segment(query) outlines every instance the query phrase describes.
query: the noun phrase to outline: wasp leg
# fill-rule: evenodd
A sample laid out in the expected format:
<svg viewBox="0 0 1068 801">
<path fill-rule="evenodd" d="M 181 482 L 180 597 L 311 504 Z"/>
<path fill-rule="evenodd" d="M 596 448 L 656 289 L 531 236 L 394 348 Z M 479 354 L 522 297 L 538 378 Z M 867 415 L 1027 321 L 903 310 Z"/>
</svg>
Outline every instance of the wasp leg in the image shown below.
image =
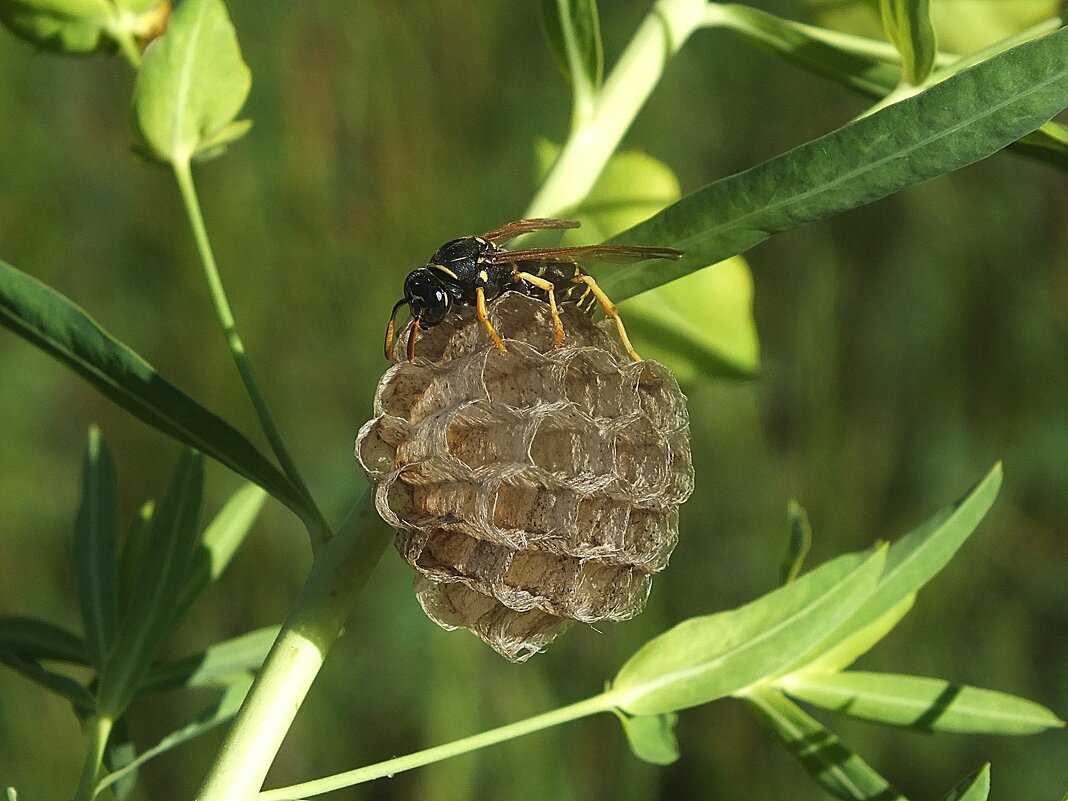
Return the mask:
<svg viewBox="0 0 1068 801">
<path fill-rule="evenodd" d="M 485 293 L 482 287 L 476 287 L 477 315 L 479 319 L 483 324 L 500 353 L 507 353 L 506 347 L 488 317 L 486 305 Z"/>
<path fill-rule="evenodd" d="M 606 315 L 614 320 L 621 340 L 626 350 L 634 361 L 641 361 L 641 358 L 632 346 L 616 307 L 591 276 L 584 274 L 580 274 L 571 279 L 576 283 L 585 283 L 593 293 Z"/>
<path fill-rule="evenodd" d="M 420 327 L 420 319 L 417 317 L 412 320 L 412 325 L 407 343 L 407 359 L 409 363 L 414 362 L 417 337 Z"/>
<path fill-rule="evenodd" d="M 564 329 L 559 315 L 554 293 L 555 287 L 550 281 L 526 272 L 519 272 L 518 277 L 523 281 L 547 293 L 551 316 L 555 327 L 555 335 L 553 347 L 558 348 L 562 345 L 565 337 Z"/>
</svg>

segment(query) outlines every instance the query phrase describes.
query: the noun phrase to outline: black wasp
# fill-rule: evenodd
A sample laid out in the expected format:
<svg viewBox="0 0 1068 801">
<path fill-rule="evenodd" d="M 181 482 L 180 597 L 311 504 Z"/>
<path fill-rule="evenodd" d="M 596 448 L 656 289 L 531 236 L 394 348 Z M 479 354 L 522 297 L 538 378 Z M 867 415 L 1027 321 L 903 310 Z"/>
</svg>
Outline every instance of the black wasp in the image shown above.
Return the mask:
<svg viewBox="0 0 1068 801">
<path fill-rule="evenodd" d="M 504 354 L 507 348 L 487 316 L 486 302 L 507 291 L 519 291 L 548 302 L 555 327 L 554 347 L 560 347 L 565 337 L 557 306 L 558 302 L 571 301 L 589 315 L 598 303 L 608 317 L 613 318 L 624 346 L 634 360 L 641 360 L 630 342 L 615 306 L 592 277 L 583 271 L 579 261 L 595 261 L 624 263 L 656 258 L 677 260 L 684 252 L 673 248 L 603 245 L 532 249 L 508 251 L 499 246 L 522 234 L 537 230 L 577 228 L 581 223 L 574 220 L 542 218 L 515 221 L 478 236 L 470 236 L 450 241 L 441 246 L 426 265 L 409 273 L 404 283 L 404 296 L 394 305 L 385 336 L 385 354 L 389 360 L 397 313 L 403 305 L 408 304 L 413 322 L 407 345 L 407 360 L 414 361 L 418 330 L 440 324 L 454 304 L 475 306 L 479 318 L 499 351 Z"/>
</svg>

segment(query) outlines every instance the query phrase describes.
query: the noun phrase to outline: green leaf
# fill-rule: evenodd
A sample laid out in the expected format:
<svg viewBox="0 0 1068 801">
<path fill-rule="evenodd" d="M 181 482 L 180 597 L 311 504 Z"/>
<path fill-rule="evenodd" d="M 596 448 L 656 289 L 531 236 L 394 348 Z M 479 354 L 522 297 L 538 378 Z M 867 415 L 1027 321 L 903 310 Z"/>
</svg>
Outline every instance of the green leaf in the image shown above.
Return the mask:
<svg viewBox="0 0 1068 801">
<path fill-rule="evenodd" d="M 912 604 L 910 598 L 928 582 L 946 565 L 976 528 L 996 498 L 1002 479 L 1000 463 L 963 498 L 940 511 L 918 528 L 901 538 L 890 547 L 883 576 L 874 591 L 839 628 L 787 669 L 786 673 L 801 670 L 827 671 L 841 668 L 860 655 L 854 648 L 841 649 L 841 644 L 861 632 L 882 631 L 886 622 L 896 623 Z M 853 639 L 853 645 L 870 639 L 862 636 L 860 640 Z M 832 661 L 828 657 L 833 650 L 836 658 Z"/>
<path fill-rule="evenodd" d="M 261 486 L 305 520 L 313 519 L 315 515 L 294 485 L 240 433 L 159 375 L 153 367 L 126 346 L 109 335 L 80 308 L 58 292 L 0 260 L 0 323 L 72 369 L 114 402 L 145 422 L 177 440 L 205 453 L 237 473 Z"/>
<path fill-rule="evenodd" d="M 786 554 L 783 563 L 780 568 L 780 583 L 786 584 L 795 580 L 801 572 L 805 560 L 811 548 L 812 540 L 811 528 L 806 511 L 796 500 L 791 499 L 788 508 L 789 535 Z"/>
<path fill-rule="evenodd" d="M 117 587 L 118 531 L 117 482 L 114 465 L 99 430 L 95 426 L 90 428 L 82 478 L 82 493 L 74 530 L 75 575 L 88 653 L 92 664 L 98 668 L 103 665 L 114 637 L 118 619 Z"/>
<path fill-rule="evenodd" d="M 872 552 L 842 556 L 747 605 L 731 611 L 689 619 L 646 643 L 620 669 L 610 691 L 616 706 L 630 714 L 649 715 L 660 714 L 698 705 L 743 690 L 789 664 L 842 623 L 870 593 L 884 568 L 885 548 L 879 547 Z"/>
<path fill-rule="evenodd" d="M 964 779 L 948 794 L 944 797 L 943 801 L 986 801 L 990 791 L 990 766 L 987 762 L 979 770 Z"/>
<path fill-rule="evenodd" d="M 153 518 L 150 545 L 141 563 L 126 614 L 121 622 L 111 654 L 100 674 L 98 697 L 100 712 L 115 718 L 122 712 L 139 687 L 159 646 L 168 633 L 178 610 L 178 602 L 188 578 L 194 543 L 197 535 L 203 480 L 203 459 L 199 454 L 187 451 L 182 456 L 176 468 L 169 487 Z"/>
<path fill-rule="evenodd" d="M 902 82 L 912 86 L 922 85 L 934 68 L 937 52 L 935 32 L 931 21 L 928 0 L 881 0 L 881 11 L 885 30 L 890 41 L 894 43 L 902 57 Z"/>
<path fill-rule="evenodd" d="M 254 485 L 247 485 L 235 493 L 206 528 L 200 543 L 193 556 L 192 566 L 179 603 L 180 614 L 188 609 L 210 583 L 218 578 L 225 569 L 244 540 L 262 508 L 266 495 L 262 489 Z"/>
<path fill-rule="evenodd" d="M 746 260 L 737 257 L 627 302 L 621 312 L 642 356 L 655 359 L 670 367 L 682 385 L 691 384 L 700 376 L 716 376 L 735 379 L 755 377 L 759 369 L 759 345 L 752 313 L 753 281 Z M 627 151 L 614 155 L 580 208 L 568 212 L 583 224 L 564 235 L 564 243 L 573 245 L 598 243 L 655 214 L 680 196 L 679 182 L 669 167 L 643 152 Z M 538 146 L 538 156 L 543 165 L 549 165 L 560 149 L 544 141 Z"/>
<path fill-rule="evenodd" d="M 0 616 L 0 651 L 9 651 L 29 660 L 55 660 L 85 665 L 88 661 L 85 642 L 78 636 L 56 625 L 34 618 L 19 616 Z"/>
<path fill-rule="evenodd" d="M 106 30 L 113 17 L 113 9 L 106 0 L 0 0 L 0 21 L 16 35 L 42 49 L 70 55 L 84 55 L 114 47 Z"/>
<path fill-rule="evenodd" d="M 149 500 L 142 505 L 135 517 L 131 522 L 122 546 L 119 563 L 119 600 L 120 616 L 124 615 L 130 604 L 130 600 L 140 567 L 151 538 L 151 527 L 155 509 L 155 501 Z"/>
<path fill-rule="evenodd" d="M 132 774 L 147 762 L 217 727 L 233 718 L 238 712 L 251 685 L 251 678 L 244 678 L 229 685 L 219 699 L 204 710 L 190 723 L 177 729 L 164 737 L 157 744 L 146 750 L 121 768 L 103 777 L 97 785 L 94 794 L 98 794 Z"/>
<path fill-rule="evenodd" d="M 955 684 L 939 679 L 883 673 L 847 672 L 827 674 L 810 674 L 784 679 L 780 685 L 791 697 L 837 712 L 869 721 L 930 731 L 976 734 L 983 733 L 1009 735 L 1032 734 L 1065 725 L 1051 711 L 1032 701 L 999 692 Z"/>
<path fill-rule="evenodd" d="M 680 754 L 675 730 L 677 714 L 631 716 L 615 708 L 614 712 L 620 721 L 632 751 L 641 760 L 658 765 L 667 765 L 679 760 Z"/>
<path fill-rule="evenodd" d="M 622 307 L 621 313 L 644 358 L 657 359 L 671 368 L 683 385 L 690 384 L 700 376 L 712 376 L 737 380 L 753 379 L 760 370 L 759 343 L 753 315 L 753 278 L 744 257 L 736 256 L 627 301 Z"/>
<path fill-rule="evenodd" d="M 104 761 L 105 769 L 110 772 L 122 772 L 110 786 L 115 801 L 125 801 L 133 792 L 136 786 L 137 768 L 131 765 L 137 757 L 137 752 L 130 733 L 125 715 L 116 721 L 108 738 Z"/>
<path fill-rule="evenodd" d="M 591 96 L 599 91 L 603 76 L 603 50 L 596 0 L 542 0 L 543 21 L 550 49 L 562 73 L 576 92 Z"/>
<path fill-rule="evenodd" d="M 820 786 L 834 797 L 846 801 L 908 801 L 859 756 L 846 747 L 839 738 L 808 715 L 778 691 L 766 688 L 757 688 L 748 693 L 745 700 L 756 709 L 766 724 L 783 742 L 789 751 Z"/>
<path fill-rule="evenodd" d="M 17 653 L 0 648 L 0 663 L 9 667 L 31 681 L 69 701 L 79 713 L 88 714 L 94 709 L 94 699 L 87 689 L 69 676 L 52 671 L 42 666 L 35 660 L 25 658 Z"/>
<path fill-rule="evenodd" d="M 222 0 L 185 0 L 174 12 L 163 35 L 147 49 L 135 84 L 133 105 L 135 124 L 151 152 L 161 161 L 174 164 L 186 164 L 202 150 L 217 146 L 222 131 L 229 127 L 244 104 L 251 86 L 251 74 L 241 55 L 235 32 Z"/>
<path fill-rule="evenodd" d="M 233 681 L 234 677 L 258 671 L 274 642 L 278 632 L 278 627 L 272 626 L 250 632 L 211 646 L 204 651 L 170 663 L 154 665 L 141 688 L 143 692 L 159 691 L 183 687 L 204 687 L 225 685 Z"/>
<path fill-rule="evenodd" d="M 616 243 L 677 246 L 687 252 L 680 261 L 668 264 L 650 262 L 593 271 L 606 292 L 617 301 L 661 285 L 707 265 L 742 252 L 775 234 L 859 206 L 980 160 L 1036 129 L 1068 105 L 1068 63 L 1062 56 L 1068 46 L 1068 28 L 1021 45 L 910 97 L 751 169 L 708 185 L 612 240 Z"/>
</svg>

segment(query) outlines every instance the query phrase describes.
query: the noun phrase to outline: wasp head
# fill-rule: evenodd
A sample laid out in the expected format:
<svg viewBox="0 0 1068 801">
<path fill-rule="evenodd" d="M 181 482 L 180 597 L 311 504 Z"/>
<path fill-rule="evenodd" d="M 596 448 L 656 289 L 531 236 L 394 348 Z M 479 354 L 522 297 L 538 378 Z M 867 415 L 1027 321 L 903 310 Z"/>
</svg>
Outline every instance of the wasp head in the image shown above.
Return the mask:
<svg viewBox="0 0 1068 801">
<path fill-rule="evenodd" d="M 408 343 L 408 361 L 414 360 L 414 348 L 417 334 L 420 327 L 426 328 L 436 325 L 442 321 L 451 307 L 452 297 L 443 283 L 430 269 L 424 267 L 411 271 L 404 282 L 404 296 L 394 305 L 385 336 L 385 355 L 389 360 L 397 313 L 403 305 L 408 304 L 413 321 L 413 326 Z"/>
</svg>

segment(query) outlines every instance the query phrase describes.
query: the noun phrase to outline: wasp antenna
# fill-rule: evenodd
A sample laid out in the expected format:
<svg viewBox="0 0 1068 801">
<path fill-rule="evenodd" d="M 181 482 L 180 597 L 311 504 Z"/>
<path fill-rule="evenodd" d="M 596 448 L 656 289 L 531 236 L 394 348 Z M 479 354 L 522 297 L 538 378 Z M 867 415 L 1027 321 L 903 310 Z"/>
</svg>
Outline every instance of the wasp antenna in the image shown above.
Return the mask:
<svg viewBox="0 0 1068 801">
<path fill-rule="evenodd" d="M 384 352 L 387 360 L 391 360 L 391 349 L 395 326 L 395 322 L 399 309 L 407 302 L 405 298 L 401 298 L 393 307 L 392 311 L 386 331 L 384 345 Z"/>
<path fill-rule="evenodd" d="M 420 319 L 415 317 L 409 334 L 409 338 L 407 344 L 407 359 L 409 363 L 414 362 L 415 356 L 415 350 L 418 332 L 420 327 Z"/>
</svg>

